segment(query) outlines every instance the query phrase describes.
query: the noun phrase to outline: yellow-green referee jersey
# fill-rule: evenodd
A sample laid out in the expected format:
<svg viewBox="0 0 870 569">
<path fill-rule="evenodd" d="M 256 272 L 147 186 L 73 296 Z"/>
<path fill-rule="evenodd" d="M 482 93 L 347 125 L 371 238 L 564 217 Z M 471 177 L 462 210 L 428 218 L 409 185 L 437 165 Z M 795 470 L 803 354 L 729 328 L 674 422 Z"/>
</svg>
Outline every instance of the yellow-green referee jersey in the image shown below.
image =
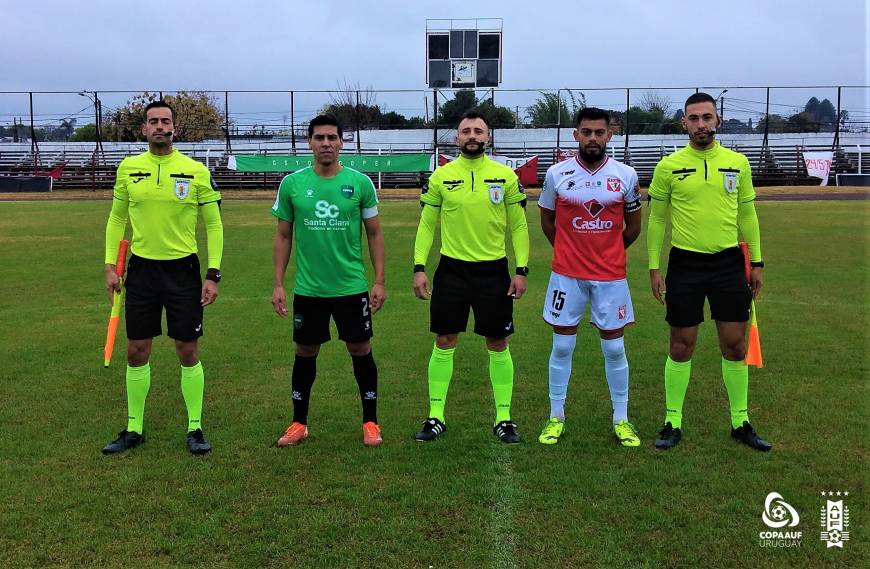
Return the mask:
<svg viewBox="0 0 870 569">
<path fill-rule="evenodd" d="M 523 207 L 526 197 L 516 174 L 508 167 L 492 160 L 484 155 L 473 160 L 462 156 L 434 171 L 421 195 L 423 209 L 415 243 L 414 265 L 425 265 L 434 237 L 435 223 L 440 213 L 441 225 L 441 254 L 464 261 L 488 261 L 506 257 L 506 230 L 509 223 L 517 266 L 527 266 L 529 254 L 528 228 Z"/>
<path fill-rule="evenodd" d="M 756 197 L 749 162 L 745 155 L 723 147 L 717 141 L 711 149 L 701 151 L 688 146 L 662 159 L 656 167 L 649 191 L 651 200 L 647 244 L 650 269 L 658 269 L 667 213 L 669 208 L 672 227 L 672 245 L 680 249 L 703 253 L 714 253 L 737 246 L 740 234 L 749 243 L 751 260 L 761 261 L 760 232 L 753 202 Z"/>
<path fill-rule="evenodd" d="M 156 260 L 169 260 L 181 258 L 197 252 L 196 229 L 198 215 L 201 210 L 206 227 L 208 246 L 208 268 L 220 269 L 223 245 L 223 231 L 218 203 L 222 197 L 212 183 L 210 171 L 202 164 L 173 149 L 171 154 L 160 156 L 148 152 L 125 158 L 118 167 L 113 194 L 113 205 L 106 228 L 106 264 L 115 264 L 119 242 L 123 237 L 128 217 L 132 228 L 131 252 L 140 257 Z"/>
</svg>

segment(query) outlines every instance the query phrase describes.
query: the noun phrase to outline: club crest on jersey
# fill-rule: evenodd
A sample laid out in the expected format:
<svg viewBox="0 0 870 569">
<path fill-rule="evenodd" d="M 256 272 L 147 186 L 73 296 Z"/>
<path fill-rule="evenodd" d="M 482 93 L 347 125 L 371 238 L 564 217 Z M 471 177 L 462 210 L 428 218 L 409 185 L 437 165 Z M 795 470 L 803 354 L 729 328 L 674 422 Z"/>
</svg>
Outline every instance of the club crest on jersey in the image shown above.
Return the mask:
<svg viewBox="0 0 870 569">
<path fill-rule="evenodd" d="M 341 188 L 341 192 L 344 197 L 349 199 L 353 196 L 354 190 L 353 186 L 349 185 L 343 185 Z"/>
<path fill-rule="evenodd" d="M 490 201 L 494 204 L 497 205 L 503 202 L 504 197 L 503 186 L 499 185 L 488 185 Z"/>
<path fill-rule="evenodd" d="M 613 192 L 621 192 L 621 181 L 619 178 L 607 177 L 607 190 Z"/>
<path fill-rule="evenodd" d="M 724 180 L 724 189 L 729 193 L 734 193 L 737 189 L 738 172 L 726 172 L 723 174 Z"/>
<path fill-rule="evenodd" d="M 186 179 L 175 179 L 174 192 L 177 198 L 181 200 L 185 199 L 188 197 L 190 190 L 190 180 Z"/>
</svg>

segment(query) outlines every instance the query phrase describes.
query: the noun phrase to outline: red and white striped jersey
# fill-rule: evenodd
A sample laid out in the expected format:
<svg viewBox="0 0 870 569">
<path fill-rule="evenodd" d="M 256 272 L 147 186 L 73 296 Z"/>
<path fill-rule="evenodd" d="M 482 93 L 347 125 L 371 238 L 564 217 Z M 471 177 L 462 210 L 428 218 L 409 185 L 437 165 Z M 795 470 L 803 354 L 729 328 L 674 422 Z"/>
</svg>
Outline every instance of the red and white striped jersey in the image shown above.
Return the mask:
<svg viewBox="0 0 870 569">
<path fill-rule="evenodd" d="M 590 280 L 618 280 L 626 277 L 626 256 L 622 238 L 625 213 L 640 210 L 641 202 L 637 173 L 633 168 L 608 157 L 595 171 L 589 171 L 575 156 L 551 166 L 546 174 L 538 206 L 556 212 L 556 232 L 552 270 L 563 275 Z"/>
</svg>

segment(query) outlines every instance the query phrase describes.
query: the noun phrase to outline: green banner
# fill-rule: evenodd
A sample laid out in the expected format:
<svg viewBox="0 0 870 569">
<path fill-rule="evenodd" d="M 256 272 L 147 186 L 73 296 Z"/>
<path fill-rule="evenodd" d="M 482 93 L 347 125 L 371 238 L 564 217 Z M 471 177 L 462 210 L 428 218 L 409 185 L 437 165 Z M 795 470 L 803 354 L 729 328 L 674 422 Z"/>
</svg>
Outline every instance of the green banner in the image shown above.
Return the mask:
<svg viewBox="0 0 870 569">
<path fill-rule="evenodd" d="M 365 173 L 390 172 L 398 173 L 413 172 L 431 172 L 431 154 L 398 154 L 366 155 L 346 154 L 340 156 L 340 164 Z M 228 161 L 228 168 L 241 172 L 291 172 L 313 165 L 313 155 L 299 155 L 295 156 L 283 155 L 231 155 Z"/>
</svg>

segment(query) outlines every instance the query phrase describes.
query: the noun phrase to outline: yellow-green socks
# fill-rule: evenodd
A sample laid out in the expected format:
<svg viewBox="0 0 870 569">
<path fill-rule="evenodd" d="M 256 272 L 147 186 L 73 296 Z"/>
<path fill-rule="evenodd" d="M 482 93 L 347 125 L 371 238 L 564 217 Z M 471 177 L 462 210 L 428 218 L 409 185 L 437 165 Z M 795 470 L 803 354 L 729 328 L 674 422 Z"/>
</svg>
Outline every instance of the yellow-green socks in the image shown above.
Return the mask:
<svg viewBox="0 0 870 569">
<path fill-rule="evenodd" d="M 146 363 L 145 365 L 137 367 L 132 367 L 128 365 L 126 369 L 126 384 L 128 415 L 127 431 L 143 434 L 144 414 L 145 403 L 150 386 L 150 364 Z"/>
<path fill-rule="evenodd" d="M 683 362 L 677 362 L 673 360 L 668 356 L 666 360 L 665 369 L 666 422 L 670 422 L 674 428 L 681 428 L 682 410 L 686 392 L 689 382 L 691 370 L 691 360 Z"/>
<path fill-rule="evenodd" d="M 748 421 L 748 365 L 743 361 L 732 361 L 722 358 L 722 374 L 729 400 L 731 421 L 732 427 L 736 429 L 742 425 L 744 421 Z"/>
<path fill-rule="evenodd" d="M 194 365 L 189 367 L 181 366 L 181 387 L 184 400 L 187 408 L 188 418 L 188 432 L 201 428 L 201 421 L 203 401 L 204 385 L 204 374 L 201 362 L 198 362 Z"/>
<path fill-rule="evenodd" d="M 455 348 L 439 349 L 436 344 L 433 348 L 428 367 L 428 377 L 429 399 L 430 407 L 429 416 L 436 418 L 445 423 L 444 411 L 449 384 L 452 377 L 453 369 L 453 359 Z"/>
<path fill-rule="evenodd" d="M 508 347 L 503 352 L 496 352 L 488 350 L 489 358 L 489 371 L 496 410 L 496 417 L 495 424 L 510 420 L 510 413 L 514 375 L 514 368 L 512 358 Z"/>
</svg>

